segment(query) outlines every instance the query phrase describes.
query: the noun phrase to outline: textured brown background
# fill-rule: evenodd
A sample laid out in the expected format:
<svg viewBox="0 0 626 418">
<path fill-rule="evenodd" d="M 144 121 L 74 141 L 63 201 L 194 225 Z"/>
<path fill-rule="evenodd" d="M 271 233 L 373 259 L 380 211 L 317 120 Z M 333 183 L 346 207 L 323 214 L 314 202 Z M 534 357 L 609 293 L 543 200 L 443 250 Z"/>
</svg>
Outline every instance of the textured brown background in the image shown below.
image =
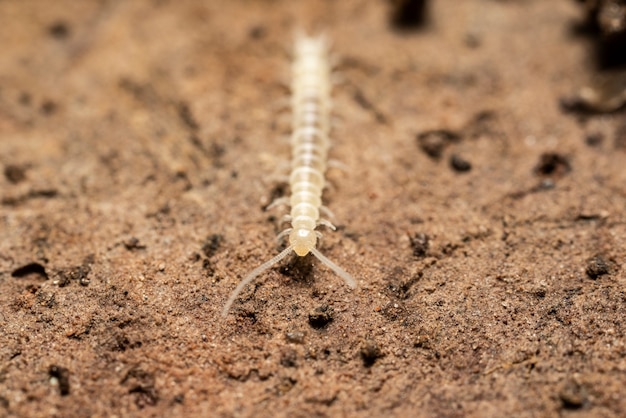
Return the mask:
<svg viewBox="0 0 626 418">
<path fill-rule="evenodd" d="M 586 84 L 595 71 L 591 41 L 574 29 L 584 18 L 584 10 L 572 0 L 434 1 L 423 26 L 417 31 L 396 31 L 391 24 L 391 1 L 20 1 L 0 0 L 0 199 L 0 417 L 147 416 L 518 416 L 610 417 L 625 411 L 626 362 L 625 225 L 624 115 L 565 115 L 558 101 Z M 218 314 L 239 279 L 278 250 L 274 239 L 282 211 L 263 208 L 285 190 L 281 180 L 288 157 L 289 112 L 283 106 L 289 95 L 289 51 L 296 28 L 327 32 L 337 59 L 332 157 L 350 167 L 346 172 L 330 169 L 325 202 L 335 213 L 340 231 L 326 233 L 321 250 L 358 279 L 359 288 L 350 292 L 338 277 L 311 259 L 274 268 L 243 292 L 225 321 Z M 319 329 L 309 324 L 309 314 L 327 304 L 334 320 Z M 459 172 L 448 164 L 453 155 L 472 164 L 469 172 Z"/>
</svg>

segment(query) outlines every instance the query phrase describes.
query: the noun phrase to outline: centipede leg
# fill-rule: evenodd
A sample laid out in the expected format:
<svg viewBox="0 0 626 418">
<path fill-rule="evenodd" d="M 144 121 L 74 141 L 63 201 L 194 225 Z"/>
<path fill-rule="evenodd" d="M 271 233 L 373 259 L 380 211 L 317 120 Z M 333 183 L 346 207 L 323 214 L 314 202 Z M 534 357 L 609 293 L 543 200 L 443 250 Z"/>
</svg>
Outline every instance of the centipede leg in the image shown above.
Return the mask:
<svg viewBox="0 0 626 418">
<path fill-rule="evenodd" d="M 289 205 L 290 201 L 288 197 L 281 197 L 273 200 L 265 209 L 265 210 L 269 210 L 279 206 L 284 206 Z"/>
<path fill-rule="evenodd" d="M 326 219 L 321 218 L 317 220 L 317 225 L 321 225 L 326 227 L 334 231 L 336 228 L 330 221 Z"/>
<path fill-rule="evenodd" d="M 292 228 L 288 228 L 280 232 L 276 237 L 276 241 L 280 243 L 283 240 L 290 234 L 293 229 Z"/>
<path fill-rule="evenodd" d="M 331 221 L 336 222 L 336 217 L 332 211 L 326 206 L 325 205 L 321 205 L 319 208 L 320 212 L 321 213 L 326 217 L 330 219 Z"/>
</svg>

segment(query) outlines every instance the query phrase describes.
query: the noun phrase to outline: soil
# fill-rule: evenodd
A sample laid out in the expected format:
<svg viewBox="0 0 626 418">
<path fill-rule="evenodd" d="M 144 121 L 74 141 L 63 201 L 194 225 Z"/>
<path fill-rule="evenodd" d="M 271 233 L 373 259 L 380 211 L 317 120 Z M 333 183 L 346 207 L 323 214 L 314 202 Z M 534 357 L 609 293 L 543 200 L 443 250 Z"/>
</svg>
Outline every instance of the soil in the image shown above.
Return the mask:
<svg viewBox="0 0 626 418">
<path fill-rule="evenodd" d="M 626 411 L 626 276 L 622 266 L 626 253 L 626 145 L 626 115 L 616 90 L 607 105 L 583 88 L 607 71 L 625 84 L 623 70 L 603 69 L 596 58 L 597 36 L 586 30 L 584 5 L 570 0 L 366 1 L 211 0 L 97 1 L 5 1 L 0 1 L 0 169 L 0 416 L 7 417 L 252 417 L 409 417 L 613 417 Z M 332 157 L 348 169 L 329 168 L 324 202 L 335 214 L 338 230 L 325 232 L 320 250 L 359 281 L 355 291 L 315 259 L 287 260 L 264 274 L 242 292 L 226 319 L 219 315 L 229 295 L 244 275 L 279 251 L 275 238 L 284 209 L 266 207 L 273 199 L 289 193 L 283 181 L 289 160 L 289 53 L 296 30 L 325 33 L 332 42 L 336 76 Z"/>
</svg>

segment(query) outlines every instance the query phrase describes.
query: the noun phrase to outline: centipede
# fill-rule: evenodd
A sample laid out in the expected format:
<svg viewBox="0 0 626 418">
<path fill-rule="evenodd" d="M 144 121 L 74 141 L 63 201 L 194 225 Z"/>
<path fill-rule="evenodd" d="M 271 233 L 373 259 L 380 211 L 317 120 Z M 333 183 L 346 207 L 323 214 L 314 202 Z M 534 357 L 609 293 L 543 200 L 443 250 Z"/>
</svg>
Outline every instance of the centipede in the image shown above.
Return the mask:
<svg viewBox="0 0 626 418">
<path fill-rule="evenodd" d="M 326 37 L 322 36 L 313 37 L 301 35 L 294 41 L 291 87 L 291 100 L 292 128 L 290 140 L 291 148 L 291 172 L 289 178 L 290 196 L 278 199 L 269 206 L 290 205 L 290 212 L 284 219 L 292 225 L 278 234 L 277 240 L 288 239 L 288 246 L 277 255 L 260 265 L 243 278 L 232 292 L 222 311 L 222 316 L 226 317 L 231 307 L 242 290 L 257 277 L 292 253 L 302 257 L 310 253 L 342 279 L 349 288 L 356 288 L 357 284 L 352 276 L 324 255 L 316 247 L 323 234 L 316 228 L 323 226 L 335 231 L 335 227 L 328 219 L 320 217 L 320 213 L 329 215 L 330 211 L 322 204 L 322 194 L 326 183 L 325 176 L 330 145 L 330 138 L 332 105 L 331 90 L 332 85 L 331 76 L 332 68 L 329 57 L 329 45 Z"/>
</svg>

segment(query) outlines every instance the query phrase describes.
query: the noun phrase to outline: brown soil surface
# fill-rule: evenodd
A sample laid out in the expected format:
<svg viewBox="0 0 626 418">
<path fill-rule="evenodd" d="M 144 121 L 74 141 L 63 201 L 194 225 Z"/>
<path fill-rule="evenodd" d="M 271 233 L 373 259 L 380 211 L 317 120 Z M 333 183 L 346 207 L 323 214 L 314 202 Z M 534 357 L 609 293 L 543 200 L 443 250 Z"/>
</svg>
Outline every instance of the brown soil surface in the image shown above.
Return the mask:
<svg viewBox="0 0 626 418">
<path fill-rule="evenodd" d="M 626 125 L 624 111 L 602 114 L 565 114 L 558 101 L 577 92 L 596 73 L 592 40 L 575 28 L 584 20 L 584 8 L 572 0 L 433 1 L 418 30 L 399 30 L 391 25 L 393 1 L 164 1 L 22 1 L 0 0 L 0 232 L 0 417 L 240 416 L 245 417 L 423 416 L 444 417 L 611 417 L 626 411 L 626 276 L 622 267 L 626 245 Z M 332 158 L 348 165 L 348 170 L 329 169 L 325 203 L 337 217 L 338 231 L 326 233 L 320 249 L 357 278 L 359 286 L 354 292 L 315 259 L 288 261 L 262 275 L 240 295 L 226 320 L 219 314 L 229 294 L 246 273 L 278 252 L 275 238 L 283 210 L 264 207 L 286 191 L 281 181 L 288 158 L 289 51 L 296 28 L 327 33 L 337 60 Z M 316 323 L 308 318 L 326 309 Z"/>
</svg>

